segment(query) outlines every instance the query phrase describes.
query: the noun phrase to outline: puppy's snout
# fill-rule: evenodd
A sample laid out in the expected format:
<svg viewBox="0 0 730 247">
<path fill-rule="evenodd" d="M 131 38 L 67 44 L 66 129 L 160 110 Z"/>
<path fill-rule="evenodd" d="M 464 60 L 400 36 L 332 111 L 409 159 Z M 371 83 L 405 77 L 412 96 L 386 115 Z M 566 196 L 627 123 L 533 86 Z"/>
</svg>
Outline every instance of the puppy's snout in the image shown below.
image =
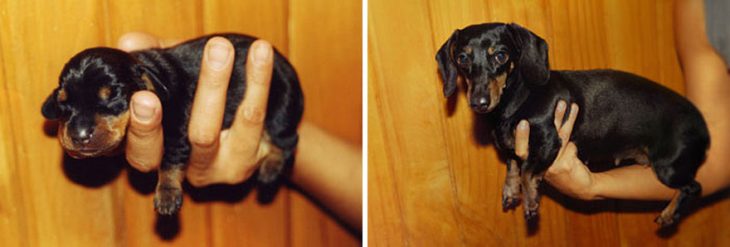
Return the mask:
<svg viewBox="0 0 730 247">
<path fill-rule="evenodd" d="M 482 113 L 487 112 L 489 105 L 489 100 L 485 97 L 480 97 L 473 99 L 470 105 L 471 105 L 472 109 L 473 109 L 478 112 Z"/>
<path fill-rule="evenodd" d="M 94 129 L 92 128 L 79 128 L 69 134 L 74 144 L 80 145 L 84 145 L 89 143 L 93 135 Z"/>
</svg>

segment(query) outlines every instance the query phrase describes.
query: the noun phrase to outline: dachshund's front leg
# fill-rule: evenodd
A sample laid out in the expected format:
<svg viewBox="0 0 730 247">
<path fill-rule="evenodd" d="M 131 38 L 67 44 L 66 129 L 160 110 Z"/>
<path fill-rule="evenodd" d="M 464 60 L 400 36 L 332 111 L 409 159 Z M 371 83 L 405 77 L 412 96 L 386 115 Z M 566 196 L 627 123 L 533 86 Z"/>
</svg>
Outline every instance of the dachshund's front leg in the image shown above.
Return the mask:
<svg viewBox="0 0 730 247">
<path fill-rule="evenodd" d="M 157 212 L 162 215 L 172 215 L 177 213 L 181 207 L 183 199 L 182 192 L 182 186 L 181 186 L 184 176 L 184 165 L 180 164 L 163 164 L 158 172 L 159 176 L 154 199 L 154 206 Z"/>
<path fill-rule="evenodd" d="M 507 162 L 507 174 L 505 180 L 503 189 L 502 204 L 504 211 L 515 208 L 519 204 L 521 195 L 521 188 L 520 170 L 517 164 L 517 161 L 513 159 L 509 159 Z"/>
</svg>

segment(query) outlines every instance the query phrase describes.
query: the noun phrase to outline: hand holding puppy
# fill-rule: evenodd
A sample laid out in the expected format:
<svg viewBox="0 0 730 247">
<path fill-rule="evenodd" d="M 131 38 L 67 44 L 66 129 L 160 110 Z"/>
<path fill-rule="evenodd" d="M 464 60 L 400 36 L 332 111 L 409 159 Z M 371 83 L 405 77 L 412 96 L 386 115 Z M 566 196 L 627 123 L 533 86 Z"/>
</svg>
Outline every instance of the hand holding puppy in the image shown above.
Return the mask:
<svg viewBox="0 0 730 247">
<path fill-rule="evenodd" d="M 252 44 L 246 65 L 248 87 L 243 101 L 237 111 L 232 128 L 220 131 L 225 104 L 226 92 L 233 65 L 234 49 L 230 42 L 223 38 L 213 38 L 206 44 L 197 88 L 191 114 L 188 132 L 192 150 L 186 176 L 188 181 L 195 186 L 204 186 L 216 183 L 236 184 L 245 180 L 257 169 L 256 165 L 266 154 L 259 151 L 259 145 L 262 135 L 273 65 L 273 51 L 271 45 L 265 41 L 259 40 Z M 159 167 L 163 152 L 162 107 L 160 101 L 154 93 L 147 91 L 141 91 L 133 94 L 131 105 L 132 115 L 127 137 L 126 152 L 127 161 L 135 168 L 142 171 L 151 171 Z M 174 45 L 175 41 L 160 40 L 147 34 L 139 33 L 129 33 L 120 38 L 119 48 L 128 51 Z M 234 160 L 238 162 L 227 162 Z"/>
</svg>

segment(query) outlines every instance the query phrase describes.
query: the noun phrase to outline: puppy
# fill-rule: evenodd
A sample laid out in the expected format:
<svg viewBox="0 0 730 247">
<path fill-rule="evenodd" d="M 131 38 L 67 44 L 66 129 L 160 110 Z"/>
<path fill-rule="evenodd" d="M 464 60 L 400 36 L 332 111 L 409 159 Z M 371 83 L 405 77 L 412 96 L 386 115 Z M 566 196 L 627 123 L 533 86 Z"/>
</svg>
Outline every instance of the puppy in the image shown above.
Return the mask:
<svg viewBox="0 0 730 247">
<path fill-rule="evenodd" d="M 548 61 L 548 46 L 544 40 L 528 30 L 516 24 L 487 23 L 456 30 L 438 51 L 436 58 L 443 83 L 443 92 L 447 98 L 455 92 L 457 77 L 462 76 L 467 85 L 467 95 L 470 107 L 476 112 L 490 114 L 494 125 L 493 134 L 496 148 L 507 160 L 508 172 L 503 191 L 503 209 L 515 207 L 522 195 L 526 220 L 537 216 L 539 195 L 537 190 L 545 172 L 555 159 L 561 143 L 553 123 L 554 110 L 559 100 L 576 103 L 581 107 L 570 139 L 577 145 L 579 158 L 587 164 L 608 160 L 620 162 L 636 162 L 651 166 L 661 182 L 679 191 L 655 221 L 663 227 L 675 223 L 689 200 L 700 195 L 701 186 L 694 178 L 699 166 L 703 163 L 709 143 L 708 130 L 700 112 L 688 101 L 678 94 L 647 79 L 624 72 L 608 70 L 564 71 L 550 71 Z M 514 129 L 522 118 L 530 122 L 530 137 L 527 160 L 521 160 L 514 152 Z"/>
<path fill-rule="evenodd" d="M 59 86 L 48 96 L 42 107 L 42 113 L 45 118 L 59 121 L 58 137 L 62 146 L 71 157 L 78 158 L 95 157 L 111 153 L 123 143 L 130 116 L 129 105 L 132 93 L 142 90 L 151 90 L 160 98 L 163 108 L 164 150 L 154 202 L 155 209 L 159 214 L 168 215 L 177 213 L 182 203 L 182 181 L 191 150 L 188 138 L 188 124 L 205 44 L 212 36 L 221 36 L 229 40 L 235 47 L 235 59 L 226 98 L 225 112 L 222 129 L 231 127 L 237 109 L 243 98 L 246 87 L 245 64 L 248 50 L 255 38 L 236 34 L 218 34 L 194 39 L 173 47 L 164 49 L 150 49 L 129 53 L 111 48 L 93 48 L 85 50 L 74 56 L 64 67 L 60 76 Z M 275 52 L 272 80 L 265 121 L 265 129 L 260 147 L 268 152 L 260 163 L 258 180 L 264 183 L 272 183 L 285 168 L 293 164 L 294 150 L 298 141 L 297 127 L 301 119 L 303 110 L 303 96 L 295 70 L 280 53 Z"/>
</svg>

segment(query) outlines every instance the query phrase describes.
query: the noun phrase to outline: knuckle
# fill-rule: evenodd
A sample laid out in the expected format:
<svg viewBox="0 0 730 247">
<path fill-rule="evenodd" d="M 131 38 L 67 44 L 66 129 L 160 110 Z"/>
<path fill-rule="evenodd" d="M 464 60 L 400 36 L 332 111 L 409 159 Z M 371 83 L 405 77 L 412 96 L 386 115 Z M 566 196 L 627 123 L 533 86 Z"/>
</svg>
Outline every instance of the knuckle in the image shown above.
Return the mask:
<svg viewBox="0 0 730 247">
<path fill-rule="evenodd" d="M 240 170 L 236 172 L 230 173 L 231 175 L 224 182 L 231 185 L 240 183 L 244 181 L 250 177 L 252 175 L 253 171 L 248 170 L 244 169 L 245 170 Z"/>
<path fill-rule="evenodd" d="M 187 181 L 193 186 L 196 187 L 203 187 L 208 185 L 209 183 L 204 179 L 198 176 L 191 176 L 187 177 Z"/>
<path fill-rule="evenodd" d="M 224 74 L 224 72 L 207 70 L 207 71 L 201 72 L 199 83 L 200 86 L 210 90 L 224 90 L 228 83 Z"/>
<path fill-rule="evenodd" d="M 265 112 L 261 109 L 257 107 L 254 107 L 248 106 L 243 108 L 243 118 L 244 122 L 251 124 L 259 124 L 263 123 L 265 116 Z"/>
<path fill-rule="evenodd" d="M 198 132 L 199 133 L 190 133 L 189 140 L 190 141 L 192 145 L 199 147 L 208 148 L 212 147 L 216 145 L 218 140 L 218 136 L 215 134 L 202 133 Z"/>
<path fill-rule="evenodd" d="M 144 173 L 147 173 L 152 171 L 153 170 L 153 166 L 149 164 L 151 162 L 146 162 L 139 159 L 133 156 L 128 155 L 127 154 L 126 159 L 131 166 L 140 171 Z"/>
</svg>

